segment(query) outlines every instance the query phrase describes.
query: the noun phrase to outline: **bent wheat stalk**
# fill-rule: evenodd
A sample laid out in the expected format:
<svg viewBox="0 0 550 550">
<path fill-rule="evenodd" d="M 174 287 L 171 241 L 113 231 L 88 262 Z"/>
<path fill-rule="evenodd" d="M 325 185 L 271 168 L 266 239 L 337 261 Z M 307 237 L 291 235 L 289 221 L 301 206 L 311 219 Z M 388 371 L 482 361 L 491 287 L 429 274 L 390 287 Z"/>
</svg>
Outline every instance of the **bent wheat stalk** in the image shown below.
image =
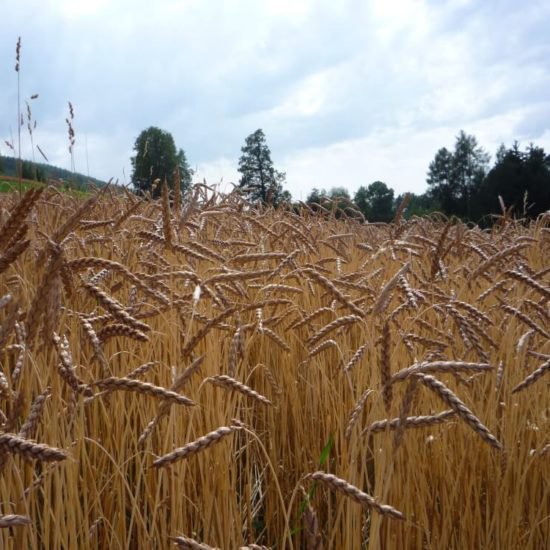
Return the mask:
<svg viewBox="0 0 550 550">
<path fill-rule="evenodd" d="M 528 376 L 519 384 L 512 389 L 512 393 L 516 393 L 523 390 L 533 384 L 547 372 L 550 371 L 550 360 L 548 360 L 539 367 Z"/>
<path fill-rule="evenodd" d="M 443 383 L 430 375 L 420 373 L 416 375 L 424 385 L 425 385 L 440 397 L 447 405 L 451 407 L 461 419 L 480 435 L 483 440 L 490 445 L 500 450 L 503 449 L 502 445 L 490 431 L 454 393 Z"/>
<path fill-rule="evenodd" d="M 473 363 L 458 361 L 436 361 L 432 362 L 423 362 L 401 370 L 391 377 L 389 383 L 392 384 L 398 381 L 404 380 L 409 377 L 416 374 L 423 373 L 444 372 L 442 373 L 459 371 L 476 372 L 481 372 L 490 370 L 494 370 L 494 367 L 486 363 Z"/>
<path fill-rule="evenodd" d="M 323 471 L 317 471 L 307 476 L 307 478 L 322 482 L 332 489 L 342 493 L 356 502 L 375 510 L 382 515 L 390 517 L 394 519 L 405 520 L 405 516 L 400 511 L 389 505 L 379 503 L 370 495 L 362 491 L 353 485 L 342 479 Z"/>
<path fill-rule="evenodd" d="M 227 389 L 236 391 L 246 396 L 256 400 L 266 405 L 272 405 L 272 402 L 266 397 L 260 394 L 248 386 L 229 376 L 225 375 L 219 375 L 207 378 L 207 381 L 213 384 Z"/>
<path fill-rule="evenodd" d="M 153 463 L 153 467 L 164 467 L 169 466 L 182 459 L 187 458 L 217 443 L 221 440 L 235 431 L 240 429 L 244 426 L 239 422 L 235 421 L 230 427 L 221 427 L 180 448 L 177 449 L 157 459 Z"/>
<path fill-rule="evenodd" d="M 31 524 L 32 522 L 30 518 L 26 516 L 10 514 L 9 515 L 0 516 L 0 528 L 8 528 L 16 526 L 25 525 Z"/>
<path fill-rule="evenodd" d="M 158 398 L 162 398 L 168 402 L 188 406 L 195 406 L 194 402 L 188 398 L 173 391 L 145 382 L 128 378 L 122 378 L 110 377 L 92 383 L 92 385 L 107 390 L 120 390 L 124 391 L 148 394 Z"/>
<path fill-rule="evenodd" d="M 391 419 L 385 419 L 373 422 L 362 431 L 362 435 L 373 434 L 389 430 L 395 430 L 401 426 L 408 428 L 417 428 L 428 427 L 444 423 L 451 417 L 456 414 L 454 410 L 447 410 L 437 414 L 424 416 L 425 415 L 408 417 L 404 420 L 399 417 Z"/>
<path fill-rule="evenodd" d="M 13 454 L 17 454 L 29 459 L 39 460 L 44 462 L 65 460 L 68 457 L 65 451 L 43 444 L 39 444 L 13 434 L 3 432 L 0 436 L 0 450 Z"/>
</svg>

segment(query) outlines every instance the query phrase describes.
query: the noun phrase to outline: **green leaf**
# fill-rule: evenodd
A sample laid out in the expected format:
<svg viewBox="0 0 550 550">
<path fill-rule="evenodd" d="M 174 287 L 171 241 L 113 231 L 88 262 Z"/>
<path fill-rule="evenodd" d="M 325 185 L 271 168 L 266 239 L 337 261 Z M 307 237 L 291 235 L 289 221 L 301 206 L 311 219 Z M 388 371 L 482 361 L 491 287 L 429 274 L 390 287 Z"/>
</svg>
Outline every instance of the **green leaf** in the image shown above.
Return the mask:
<svg viewBox="0 0 550 550">
<path fill-rule="evenodd" d="M 334 440 L 332 432 L 329 434 L 329 438 L 322 451 L 320 456 L 320 460 L 319 463 L 321 467 L 324 466 L 328 459 L 331 450 L 334 444 Z"/>
<path fill-rule="evenodd" d="M 328 460 L 331 451 L 334 444 L 334 438 L 332 432 L 331 432 L 327 441 L 321 452 L 319 463 L 320 467 L 324 466 Z M 317 482 L 314 482 L 311 488 L 308 492 L 307 497 L 303 499 L 300 505 L 298 515 L 300 519 L 308 504 L 314 496 L 316 491 L 317 486 Z M 302 528 L 299 526 L 295 526 L 291 531 L 291 535 L 297 534 Z"/>
</svg>

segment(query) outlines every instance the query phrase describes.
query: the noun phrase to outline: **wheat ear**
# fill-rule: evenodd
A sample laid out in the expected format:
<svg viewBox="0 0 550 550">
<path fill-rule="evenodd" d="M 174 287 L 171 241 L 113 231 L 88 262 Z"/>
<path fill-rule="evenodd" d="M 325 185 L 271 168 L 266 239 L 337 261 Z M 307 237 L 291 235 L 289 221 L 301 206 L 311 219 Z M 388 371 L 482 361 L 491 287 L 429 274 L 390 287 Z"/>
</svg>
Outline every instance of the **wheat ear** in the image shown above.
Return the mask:
<svg viewBox="0 0 550 550">
<path fill-rule="evenodd" d="M 164 467 L 169 466 L 182 459 L 187 458 L 217 443 L 225 437 L 237 430 L 241 429 L 243 427 L 241 423 L 235 421 L 230 427 L 221 427 L 180 448 L 177 449 L 157 459 L 153 463 L 153 467 Z"/>
<path fill-rule="evenodd" d="M 512 393 L 516 393 L 523 390 L 534 383 L 540 378 L 547 372 L 550 371 L 550 360 L 548 360 L 539 367 L 528 376 L 519 384 L 513 388 Z"/>
<path fill-rule="evenodd" d="M 0 436 L 0 450 L 14 454 L 18 454 L 28 459 L 36 459 L 44 462 L 65 460 L 68 457 L 65 451 L 43 444 L 39 444 L 13 434 L 3 433 Z"/>
<path fill-rule="evenodd" d="M 236 391 L 246 396 L 256 400 L 266 405 L 272 405 L 271 401 L 248 386 L 229 376 L 225 375 L 219 375 L 207 378 L 207 381 L 215 385 L 231 390 Z"/>
<path fill-rule="evenodd" d="M 178 536 L 176 537 L 169 537 L 176 547 L 182 550 L 221 550 L 210 546 L 204 543 L 200 543 L 193 539 L 185 536 Z"/>
<path fill-rule="evenodd" d="M 435 415 L 419 416 L 408 417 L 404 420 L 399 417 L 391 419 L 386 419 L 373 422 L 363 430 L 362 435 L 373 434 L 389 430 L 395 430 L 401 426 L 408 428 L 417 428 L 428 427 L 444 423 L 451 417 L 456 414 L 454 410 L 447 410 Z"/>
<path fill-rule="evenodd" d="M 472 429 L 478 433 L 485 442 L 502 451 L 502 445 L 490 431 L 454 393 L 443 383 L 430 375 L 424 374 L 415 375 L 429 388 L 435 393 L 449 406 L 455 411 L 457 415 L 469 425 Z"/>
<path fill-rule="evenodd" d="M 16 526 L 25 525 L 31 524 L 32 522 L 30 518 L 26 516 L 10 514 L 9 515 L 0 516 L 0 528 L 8 528 Z"/>
<path fill-rule="evenodd" d="M 188 406 L 195 406 L 194 402 L 188 398 L 173 391 L 145 382 L 128 378 L 123 378 L 110 377 L 92 383 L 93 385 L 106 390 L 119 390 L 147 394 L 160 398 L 172 403 Z"/>
<path fill-rule="evenodd" d="M 324 471 L 318 471 L 308 475 L 307 478 L 322 482 L 332 489 L 342 493 L 356 502 L 375 510 L 382 515 L 390 517 L 394 519 L 404 520 L 405 516 L 400 511 L 389 505 L 379 503 L 370 495 L 362 491 L 353 485 L 344 480 Z"/>
</svg>

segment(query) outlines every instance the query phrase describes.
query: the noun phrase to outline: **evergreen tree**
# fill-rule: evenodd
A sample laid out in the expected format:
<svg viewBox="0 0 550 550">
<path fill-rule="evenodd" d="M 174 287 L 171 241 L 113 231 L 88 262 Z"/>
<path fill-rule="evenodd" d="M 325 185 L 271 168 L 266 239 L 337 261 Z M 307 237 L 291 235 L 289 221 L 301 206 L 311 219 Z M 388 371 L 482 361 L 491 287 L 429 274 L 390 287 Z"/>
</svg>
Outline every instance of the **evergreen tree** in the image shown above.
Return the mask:
<svg viewBox="0 0 550 550">
<path fill-rule="evenodd" d="M 476 138 L 461 131 L 457 137 L 453 154 L 445 148 L 439 150 L 429 167 L 427 182 L 434 199 L 440 203 L 443 210 L 447 215 L 456 215 L 470 220 L 480 215 L 479 206 L 476 200 L 476 196 L 487 172 L 489 160 L 489 156 L 478 144 Z"/>
<path fill-rule="evenodd" d="M 502 213 L 498 197 L 501 196 L 507 208 L 512 207 L 513 214 L 517 216 L 534 218 L 550 208 L 550 156 L 545 153 L 544 149 L 531 145 L 525 151 L 521 151 L 517 142 L 507 151 L 502 145 L 497 155 L 495 164 L 485 179 L 480 191 L 480 201 L 481 207 L 486 214 L 498 215 Z"/>
<path fill-rule="evenodd" d="M 249 200 L 254 203 L 269 204 L 277 207 L 281 202 L 290 200 L 290 193 L 282 189 L 287 175 L 274 169 L 270 150 L 267 144 L 264 132 L 259 129 L 246 138 L 245 144 L 241 149 L 242 154 L 239 160 L 239 171 L 242 175 L 238 184 Z"/>
<path fill-rule="evenodd" d="M 155 127 L 150 127 L 140 133 L 134 145 L 135 156 L 131 158 L 133 168 L 132 183 L 137 192 L 142 193 L 149 191 L 155 198 L 160 196 L 161 186 L 153 183 L 158 179 L 161 183 L 166 180 L 170 188 L 173 188 L 176 169 L 178 167 L 180 178 L 179 185 L 183 193 L 190 187 L 193 173 L 188 164 L 185 153 L 182 149 L 177 150 L 172 134 Z"/>
<path fill-rule="evenodd" d="M 429 168 L 427 181 L 428 185 L 431 189 L 431 193 L 440 203 L 444 212 L 450 212 L 454 210 L 457 198 L 458 190 L 453 183 L 451 174 L 453 157 L 452 153 L 447 148 L 440 148 L 436 154 L 434 160 L 430 163 Z"/>
</svg>

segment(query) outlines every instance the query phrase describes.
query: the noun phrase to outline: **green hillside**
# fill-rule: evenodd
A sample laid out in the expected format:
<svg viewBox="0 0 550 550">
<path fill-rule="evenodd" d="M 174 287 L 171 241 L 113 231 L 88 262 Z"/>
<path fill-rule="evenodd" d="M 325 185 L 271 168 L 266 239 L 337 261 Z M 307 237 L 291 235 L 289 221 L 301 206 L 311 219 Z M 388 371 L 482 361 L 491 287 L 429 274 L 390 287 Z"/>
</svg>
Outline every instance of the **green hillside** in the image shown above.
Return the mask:
<svg viewBox="0 0 550 550">
<path fill-rule="evenodd" d="M 93 177 L 89 177 L 80 173 L 74 173 L 68 170 L 44 163 L 34 163 L 23 159 L 23 178 L 28 179 L 36 179 L 46 182 L 50 180 L 62 180 L 71 184 L 75 187 L 82 189 L 86 189 L 90 183 L 96 186 L 103 186 L 106 182 Z M 18 160 L 14 158 L 0 155 L 0 180 L 2 175 L 13 177 L 17 177 L 17 164 Z"/>
</svg>

